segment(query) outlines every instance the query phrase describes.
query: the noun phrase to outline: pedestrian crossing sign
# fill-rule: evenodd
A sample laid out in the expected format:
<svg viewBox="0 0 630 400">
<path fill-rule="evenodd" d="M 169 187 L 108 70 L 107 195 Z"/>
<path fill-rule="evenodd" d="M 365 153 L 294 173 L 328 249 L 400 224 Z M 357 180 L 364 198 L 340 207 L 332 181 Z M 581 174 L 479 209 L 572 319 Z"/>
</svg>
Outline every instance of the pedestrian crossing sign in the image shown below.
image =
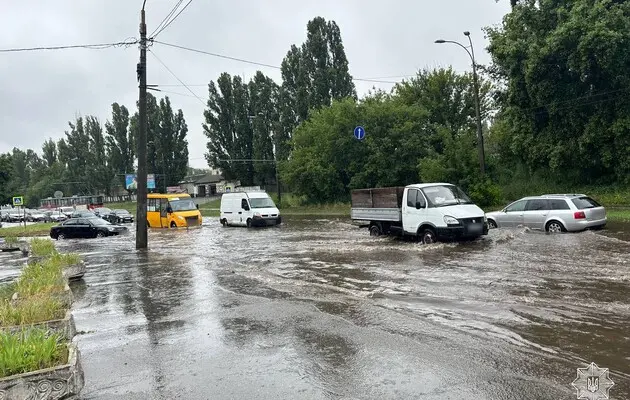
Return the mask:
<svg viewBox="0 0 630 400">
<path fill-rule="evenodd" d="M 18 197 L 13 197 L 13 206 L 23 206 L 23 197 L 21 196 L 16 196 Z"/>
</svg>

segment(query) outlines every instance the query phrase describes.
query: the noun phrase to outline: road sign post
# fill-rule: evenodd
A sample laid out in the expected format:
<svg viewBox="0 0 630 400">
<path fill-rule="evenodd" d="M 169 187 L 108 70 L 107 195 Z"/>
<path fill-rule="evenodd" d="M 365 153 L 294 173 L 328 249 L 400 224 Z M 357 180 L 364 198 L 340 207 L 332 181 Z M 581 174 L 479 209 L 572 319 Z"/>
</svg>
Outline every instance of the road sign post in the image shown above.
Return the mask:
<svg viewBox="0 0 630 400">
<path fill-rule="evenodd" d="M 22 206 L 23 208 L 23 220 L 25 228 L 26 226 L 26 212 L 25 210 L 23 196 L 14 196 L 12 199 L 13 205 L 14 207 L 18 207 Z"/>
<path fill-rule="evenodd" d="M 363 140 L 365 137 L 365 129 L 361 126 L 356 126 L 354 130 L 354 137 L 359 140 Z"/>
</svg>

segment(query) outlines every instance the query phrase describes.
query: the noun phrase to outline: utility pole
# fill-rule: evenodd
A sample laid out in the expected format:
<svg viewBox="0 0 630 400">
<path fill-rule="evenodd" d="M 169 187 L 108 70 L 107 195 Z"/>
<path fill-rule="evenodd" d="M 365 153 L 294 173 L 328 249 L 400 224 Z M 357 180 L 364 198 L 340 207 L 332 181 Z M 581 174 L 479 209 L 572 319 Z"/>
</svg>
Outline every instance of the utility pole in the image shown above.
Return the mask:
<svg viewBox="0 0 630 400">
<path fill-rule="evenodd" d="M 473 46 L 469 31 L 465 31 L 464 34 L 468 38 L 470 45 L 470 51 L 467 47 L 460 43 L 455 41 L 439 39 L 434 42 L 439 44 L 448 43 L 455 44 L 463 48 L 471 58 L 473 70 L 473 84 L 477 131 L 477 136 L 478 138 L 477 143 L 481 176 L 485 176 L 485 159 L 484 142 L 481 119 L 480 112 L 480 106 L 479 89 L 478 78 Z"/>
<path fill-rule="evenodd" d="M 480 108 L 479 89 L 478 78 L 474 53 L 474 49 L 469 31 L 465 31 L 464 35 L 468 37 L 470 45 L 473 72 L 474 90 L 476 113 L 477 130 L 478 142 L 478 151 L 481 174 L 482 176 L 485 175 L 485 165 L 484 142 L 481 119 L 480 114 Z"/>
<path fill-rule="evenodd" d="M 147 87 L 146 66 L 147 32 L 145 20 L 145 8 L 146 0 L 144 0 L 141 12 L 140 35 L 140 61 L 137 66 L 137 70 L 139 83 L 139 129 L 137 141 L 138 166 L 137 177 L 137 198 L 136 221 L 136 249 L 146 249 L 148 245 L 147 218 L 147 103 Z"/>
</svg>

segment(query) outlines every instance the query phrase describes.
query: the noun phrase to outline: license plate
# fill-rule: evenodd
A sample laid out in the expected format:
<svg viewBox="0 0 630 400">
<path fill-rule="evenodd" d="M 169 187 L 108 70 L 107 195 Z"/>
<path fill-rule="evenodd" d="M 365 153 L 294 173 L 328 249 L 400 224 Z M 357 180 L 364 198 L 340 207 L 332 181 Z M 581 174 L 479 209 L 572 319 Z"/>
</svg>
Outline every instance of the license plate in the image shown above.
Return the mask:
<svg viewBox="0 0 630 400">
<path fill-rule="evenodd" d="M 468 226 L 468 232 L 475 233 L 482 232 L 483 228 L 481 224 L 472 224 Z"/>
</svg>

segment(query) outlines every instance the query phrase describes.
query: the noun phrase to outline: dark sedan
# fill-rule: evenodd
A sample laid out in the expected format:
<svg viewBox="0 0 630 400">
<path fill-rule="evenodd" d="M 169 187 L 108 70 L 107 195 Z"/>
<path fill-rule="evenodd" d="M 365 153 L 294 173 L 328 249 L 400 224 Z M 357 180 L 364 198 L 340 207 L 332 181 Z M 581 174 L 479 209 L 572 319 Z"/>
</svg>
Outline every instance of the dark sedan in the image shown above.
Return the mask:
<svg viewBox="0 0 630 400">
<path fill-rule="evenodd" d="M 115 209 L 108 214 L 102 217 L 112 223 L 131 223 L 134 221 L 134 217 L 129 211 L 122 209 Z"/>
<path fill-rule="evenodd" d="M 71 218 L 58 225 L 52 227 L 50 231 L 50 237 L 54 239 L 79 238 L 91 238 L 117 235 L 127 233 L 128 229 L 125 227 L 112 224 L 100 218 Z"/>
</svg>

